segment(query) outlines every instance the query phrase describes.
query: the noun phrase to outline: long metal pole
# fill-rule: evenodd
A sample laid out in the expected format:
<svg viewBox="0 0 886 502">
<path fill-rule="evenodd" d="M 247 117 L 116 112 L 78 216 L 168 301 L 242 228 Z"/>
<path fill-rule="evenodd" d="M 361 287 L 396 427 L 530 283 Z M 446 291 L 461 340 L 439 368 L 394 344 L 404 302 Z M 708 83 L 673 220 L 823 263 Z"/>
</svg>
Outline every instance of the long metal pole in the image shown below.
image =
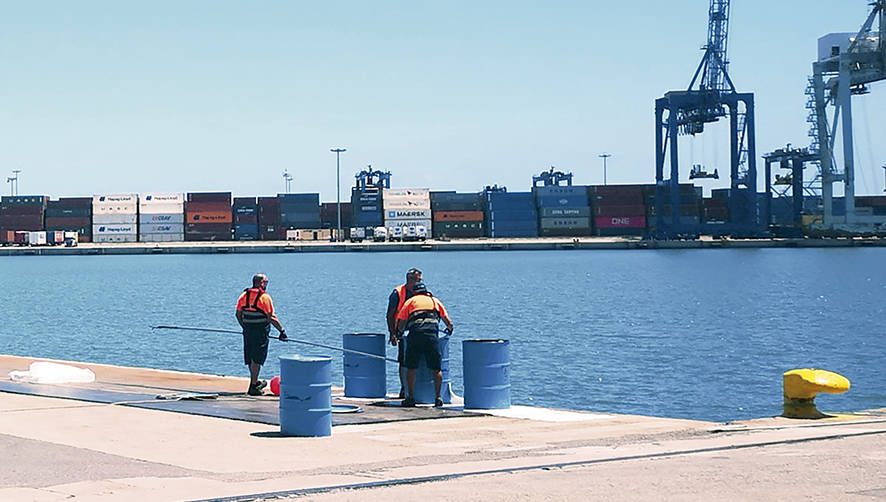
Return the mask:
<svg viewBox="0 0 886 502">
<path fill-rule="evenodd" d="M 343 241 L 341 221 L 340 185 L 340 153 L 345 152 L 347 149 L 339 148 L 335 148 L 330 150 L 336 154 L 336 176 L 337 198 L 337 230 L 336 241 Z"/>
<path fill-rule="evenodd" d="M 380 355 L 322 344 L 295 339 L 287 337 L 286 341 L 335 350 L 346 353 L 350 353 L 378 359 L 382 359 L 389 362 L 399 362 L 395 359 L 389 358 Z M 168 326 L 163 325 L 159 326 L 152 326 L 151 329 L 169 329 L 189 331 L 197 331 L 219 333 L 242 334 L 242 331 L 238 331 L 232 330 L 194 327 L 178 326 Z M 278 337 L 270 336 L 270 338 L 280 339 Z"/>
</svg>

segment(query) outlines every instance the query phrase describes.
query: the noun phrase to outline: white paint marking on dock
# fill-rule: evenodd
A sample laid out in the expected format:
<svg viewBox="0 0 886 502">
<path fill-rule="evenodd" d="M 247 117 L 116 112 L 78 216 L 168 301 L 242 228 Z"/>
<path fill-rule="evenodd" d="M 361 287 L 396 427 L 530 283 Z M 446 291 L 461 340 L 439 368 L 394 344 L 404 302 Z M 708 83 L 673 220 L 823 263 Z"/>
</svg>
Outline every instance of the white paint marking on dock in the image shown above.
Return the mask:
<svg viewBox="0 0 886 502">
<path fill-rule="evenodd" d="M 526 419 L 539 421 L 552 422 L 579 422 L 610 418 L 611 415 L 565 410 L 552 409 L 518 405 L 505 409 L 481 410 L 465 409 L 470 412 L 486 414 L 499 417 Z"/>
</svg>

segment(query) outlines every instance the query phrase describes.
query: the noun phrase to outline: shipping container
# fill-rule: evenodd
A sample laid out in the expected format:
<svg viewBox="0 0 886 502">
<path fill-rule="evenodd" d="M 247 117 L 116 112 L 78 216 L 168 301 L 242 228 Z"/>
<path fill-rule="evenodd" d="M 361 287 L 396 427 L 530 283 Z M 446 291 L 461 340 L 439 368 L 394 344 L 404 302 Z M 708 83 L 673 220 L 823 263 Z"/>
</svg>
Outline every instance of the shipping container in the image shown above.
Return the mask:
<svg viewBox="0 0 886 502">
<path fill-rule="evenodd" d="M 136 224 L 138 216 L 136 213 L 101 213 L 99 214 L 93 214 L 92 219 L 92 225 L 105 224 Z"/>
<path fill-rule="evenodd" d="M 234 227 L 234 239 L 239 241 L 248 240 L 259 240 L 259 224 L 236 224 Z"/>
<path fill-rule="evenodd" d="M 190 233 L 186 232 L 184 241 L 195 242 L 227 241 L 232 241 L 232 234 L 229 232 L 198 232 Z"/>
<path fill-rule="evenodd" d="M 537 221 L 538 215 L 537 211 L 533 208 L 531 209 L 501 210 L 491 211 L 487 213 L 487 219 L 490 221 L 509 221 L 528 222 L 534 225 Z"/>
<path fill-rule="evenodd" d="M 594 216 L 645 216 L 647 213 L 647 208 L 643 205 L 630 205 L 626 206 L 622 205 L 596 205 L 594 208 Z"/>
<path fill-rule="evenodd" d="M 642 215 L 638 216 L 599 216 L 595 217 L 594 222 L 595 227 L 599 229 L 608 228 L 646 228 L 646 216 Z"/>
<path fill-rule="evenodd" d="M 412 208 L 408 209 L 387 209 L 384 211 L 385 221 L 406 219 L 411 220 L 424 219 L 431 220 L 431 212 L 430 208 Z"/>
<path fill-rule="evenodd" d="M 94 195 L 92 203 L 93 207 L 98 206 L 124 206 L 133 205 L 137 206 L 138 202 L 138 195 L 131 193 L 129 194 L 110 194 Z"/>
<path fill-rule="evenodd" d="M 17 195 L 15 196 L 4 196 L 0 197 L 0 204 L 4 207 L 23 205 L 32 205 L 45 206 L 48 199 L 48 196 L 38 195 Z"/>
<path fill-rule="evenodd" d="M 233 220 L 234 224 L 251 224 L 258 225 L 259 220 L 257 214 L 235 214 Z"/>
<path fill-rule="evenodd" d="M 139 223 L 142 224 L 153 223 L 158 224 L 162 223 L 167 224 L 183 224 L 185 217 L 183 213 L 153 214 L 140 213 L 138 217 Z"/>
<path fill-rule="evenodd" d="M 234 221 L 230 210 L 226 211 L 193 211 L 189 209 L 186 213 L 185 217 L 185 221 L 190 224 L 200 224 L 205 223 L 210 224 L 223 223 L 230 224 Z"/>
<path fill-rule="evenodd" d="M 268 225 L 260 223 L 259 226 L 259 236 L 260 240 L 267 241 L 271 241 L 282 240 L 281 234 L 283 231 L 279 226 L 275 225 Z"/>
<path fill-rule="evenodd" d="M 17 230 L 38 231 L 43 229 L 44 222 L 43 215 L 39 214 L 40 215 L 26 215 L 12 216 L 0 215 L 0 229 Z"/>
<path fill-rule="evenodd" d="M 258 197 L 234 197 L 233 200 L 233 207 L 253 206 L 257 207 L 258 203 Z"/>
<path fill-rule="evenodd" d="M 433 219 L 435 222 L 450 221 L 483 221 L 485 216 L 483 211 L 433 211 Z"/>
<path fill-rule="evenodd" d="M 47 216 L 45 219 L 45 223 L 47 230 L 52 226 L 56 227 L 61 226 L 79 227 L 84 225 L 88 226 L 92 226 L 92 219 L 87 217 L 51 217 Z"/>
<path fill-rule="evenodd" d="M 55 201 L 48 201 L 46 205 L 64 208 L 87 208 L 91 210 L 93 203 L 93 197 L 63 197 Z"/>
<path fill-rule="evenodd" d="M 539 217 L 543 218 L 548 217 L 591 217 L 591 208 L 586 206 L 581 207 L 540 207 L 538 211 Z M 645 207 L 641 207 L 641 214 L 645 214 Z"/>
<path fill-rule="evenodd" d="M 229 223 L 221 223 L 213 222 L 199 223 L 187 222 L 185 225 L 185 230 L 186 234 L 193 233 L 228 233 L 229 239 L 232 231 L 232 225 Z"/>
<path fill-rule="evenodd" d="M 134 243 L 138 241 L 138 237 L 137 234 L 93 234 L 92 238 L 92 242 L 97 243 Z"/>
<path fill-rule="evenodd" d="M 590 218 L 586 217 L 580 218 L 540 218 L 540 228 L 543 229 L 556 229 L 555 228 L 575 230 L 590 229 L 591 225 Z"/>
<path fill-rule="evenodd" d="M 168 233 L 180 234 L 184 233 L 184 223 L 149 223 L 145 224 L 143 223 L 138 226 L 139 234 L 170 234 Z"/>
<path fill-rule="evenodd" d="M 46 232 L 42 231 L 32 231 L 28 233 L 28 245 L 31 246 L 47 245 L 47 236 Z"/>
<path fill-rule="evenodd" d="M 186 199 L 184 193 L 148 193 L 139 195 L 139 207 L 148 206 L 152 206 L 156 205 L 165 206 L 169 205 L 172 206 L 178 205 L 179 206 L 183 205 Z"/>
<path fill-rule="evenodd" d="M 433 192 L 430 192 L 430 199 L 432 211 L 482 211 L 485 207 L 485 202 L 482 193 Z"/>
<path fill-rule="evenodd" d="M 182 233 L 140 233 L 138 237 L 139 242 L 182 242 L 185 240 L 183 231 Z"/>
<path fill-rule="evenodd" d="M 45 218 L 52 218 L 57 217 L 62 218 L 90 218 L 92 215 L 92 207 L 62 207 L 50 205 L 45 212 Z"/>
<path fill-rule="evenodd" d="M 94 224 L 92 234 L 94 236 L 106 234 L 137 234 L 137 228 L 135 224 Z"/>
<path fill-rule="evenodd" d="M 446 221 L 442 222 L 434 222 L 433 235 L 438 238 L 477 238 L 485 236 L 485 226 L 483 221 Z"/>
<path fill-rule="evenodd" d="M 43 215 L 46 209 L 41 205 L 10 205 L 8 206 L 0 206 L 0 214 L 11 216 L 22 216 Z"/>
<path fill-rule="evenodd" d="M 232 192 L 192 192 L 186 194 L 186 202 L 203 203 L 224 203 L 231 207 L 232 199 Z"/>
</svg>

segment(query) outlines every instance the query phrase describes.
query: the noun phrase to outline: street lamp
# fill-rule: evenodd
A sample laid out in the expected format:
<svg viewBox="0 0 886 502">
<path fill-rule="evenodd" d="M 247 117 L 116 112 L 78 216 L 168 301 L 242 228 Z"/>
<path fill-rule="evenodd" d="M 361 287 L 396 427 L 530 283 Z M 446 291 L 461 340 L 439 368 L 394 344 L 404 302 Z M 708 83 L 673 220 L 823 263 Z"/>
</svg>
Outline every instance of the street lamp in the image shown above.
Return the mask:
<svg viewBox="0 0 886 502">
<path fill-rule="evenodd" d="M 19 173 L 21 173 L 21 170 L 13 170 L 14 177 L 7 177 L 7 182 L 10 183 L 10 189 L 11 191 L 9 195 L 14 196 L 18 195 L 18 191 Z"/>
<path fill-rule="evenodd" d="M 336 241 L 342 241 L 343 237 L 341 223 L 341 214 L 340 191 L 340 154 L 347 151 L 343 148 L 334 148 L 329 150 L 336 154 L 336 173 L 337 203 L 337 232 Z"/>
<path fill-rule="evenodd" d="M 284 171 L 283 175 L 282 175 L 285 182 L 285 193 L 290 193 L 291 191 L 291 182 L 293 178 L 288 172 L 288 170 L 284 170 Z"/>
<path fill-rule="evenodd" d="M 599 157 L 603 158 L 604 168 L 604 185 L 608 184 L 607 183 L 607 159 L 611 157 L 612 157 L 612 155 L 607 153 L 604 153 L 599 155 Z"/>
</svg>

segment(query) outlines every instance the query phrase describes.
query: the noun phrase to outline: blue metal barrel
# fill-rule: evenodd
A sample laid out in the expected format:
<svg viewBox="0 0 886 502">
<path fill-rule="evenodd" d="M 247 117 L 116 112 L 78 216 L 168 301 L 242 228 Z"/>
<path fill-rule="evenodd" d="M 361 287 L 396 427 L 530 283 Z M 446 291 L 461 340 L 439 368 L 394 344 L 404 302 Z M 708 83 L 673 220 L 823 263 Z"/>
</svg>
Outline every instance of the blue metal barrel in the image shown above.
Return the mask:
<svg viewBox="0 0 886 502">
<path fill-rule="evenodd" d="M 372 398 L 385 397 L 386 393 L 386 378 L 385 349 L 386 335 L 370 333 L 349 333 L 343 335 L 343 349 L 351 350 L 378 355 L 380 359 L 346 352 L 343 353 L 344 393 L 346 397 Z"/>
<path fill-rule="evenodd" d="M 332 381 L 332 361 L 331 357 L 315 356 L 283 356 L 279 358 L 281 374 L 280 387 L 279 412 L 281 434 L 285 436 L 330 436 L 332 423 L 331 395 Z"/>
<path fill-rule="evenodd" d="M 463 355 L 464 403 L 465 409 L 504 409 L 510 407 L 510 383 L 509 372 L 510 368 L 509 341 L 500 339 L 488 340 L 463 340 Z"/>
<path fill-rule="evenodd" d="M 429 404 L 433 404 L 435 400 L 435 393 L 433 376 L 422 357 L 416 373 L 416 378 L 414 392 L 414 398 L 417 403 Z M 451 381 L 449 359 L 449 336 L 440 336 L 439 341 L 442 356 L 441 365 L 442 378 L 441 395 L 442 401 L 447 404 L 451 403 Z"/>
</svg>

